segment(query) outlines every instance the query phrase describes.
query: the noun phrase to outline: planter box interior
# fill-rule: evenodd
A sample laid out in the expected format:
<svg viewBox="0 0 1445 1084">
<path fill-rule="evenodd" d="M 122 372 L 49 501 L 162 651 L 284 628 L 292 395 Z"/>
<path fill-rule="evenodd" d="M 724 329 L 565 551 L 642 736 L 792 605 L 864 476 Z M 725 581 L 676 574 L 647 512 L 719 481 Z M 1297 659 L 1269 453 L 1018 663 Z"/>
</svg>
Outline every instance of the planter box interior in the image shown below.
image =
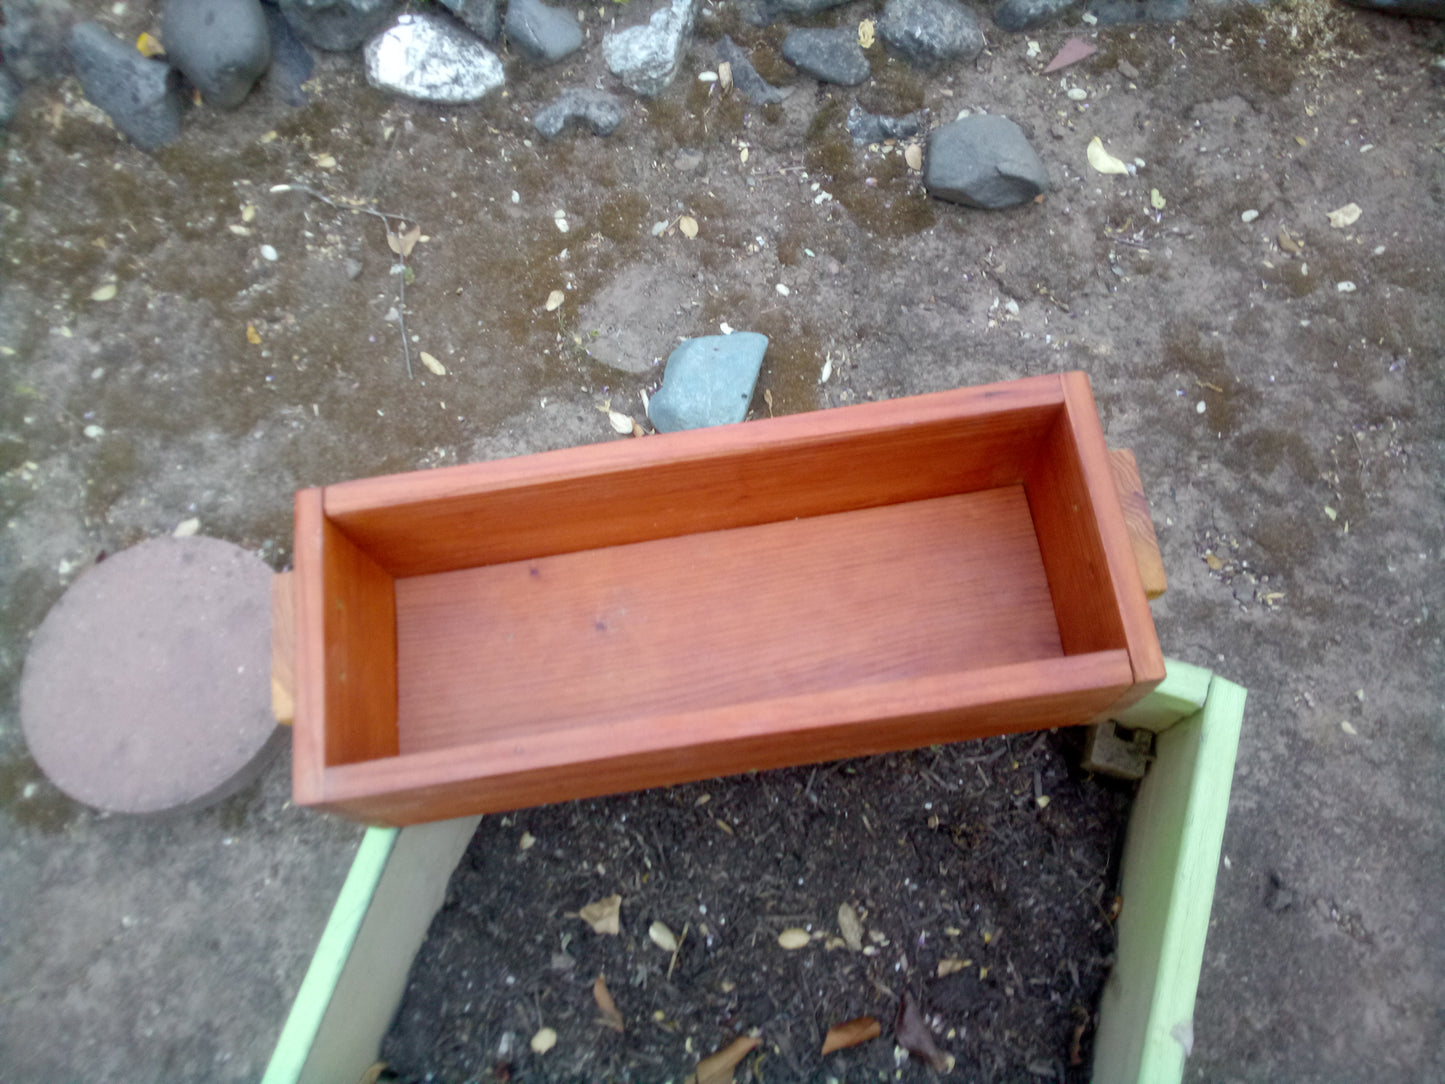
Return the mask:
<svg viewBox="0 0 1445 1084">
<path fill-rule="evenodd" d="M 296 495 L 295 798 L 382 824 L 405 824 L 1053 725 L 1080 723 L 1128 707 L 1165 675 L 1088 380 L 1074 373 L 808 414 L 305 490 Z"/>
</svg>

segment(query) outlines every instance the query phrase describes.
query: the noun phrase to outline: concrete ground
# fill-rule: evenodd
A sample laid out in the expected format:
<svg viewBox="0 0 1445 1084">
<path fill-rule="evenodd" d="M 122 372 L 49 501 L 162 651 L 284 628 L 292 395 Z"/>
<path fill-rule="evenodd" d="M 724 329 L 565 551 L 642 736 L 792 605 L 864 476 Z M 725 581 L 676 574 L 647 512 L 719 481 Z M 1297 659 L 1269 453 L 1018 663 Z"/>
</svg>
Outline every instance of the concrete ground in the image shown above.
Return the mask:
<svg viewBox="0 0 1445 1084">
<path fill-rule="evenodd" d="M 776 114 L 756 116 L 682 82 L 611 139 L 537 146 L 526 112 L 562 78 L 594 79 L 600 18 L 584 8 L 590 59 L 539 74 L 512 64 L 513 97 L 464 111 L 397 102 L 365 87 L 352 57 L 322 57 L 310 106 L 297 110 L 264 93 L 232 115 L 195 110 L 180 144 L 150 159 L 120 142 L 69 82 L 32 88 L 7 140 L 0 200 L 6 272 L 0 287 L 0 1076 L 4 1081 L 251 1081 L 263 1068 L 361 829 L 289 806 L 286 756 L 255 786 L 213 810 L 166 821 L 108 817 L 77 807 L 40 776 L 19 735 L 15 692 L 29 637 L 69 581 L 100 556 L 199 517 L 204 531 L 288 564 L 291 494 L 298 486 L 616 438 L 599 406 L 642 414 L 639 392 L 657 388 L 656 367 L 608 368 L 587 355 L 587 337 L 625 319 L 658 321 L 656 354 L 723 321 L 773 336 L 753 415 L 814 409 L 1076 367 L 1090 373 L 1111 444 L 1136 450 L 1171 582 L 1154 611 L 1165 653 L 1213 669 L 1250 689 L 1187 1078 L 1215 1082 L 1445 1080 L 1445 659 L 1440 618 L 1445 606 L 1445 202 L 1438 28 L 1309 1 L 1278 9 L 1202 9 L 1181 25 L 1092 30 L 1074 22 L 1020 37 L 990 31 L 990 51 L 971 69 L 922 81 L 879 61 L 876 94 L 948 118 L 962 106 L 1007 112 L 1029 130 L 1056 184 L 1043 203 L 994 216 L 928 202 L 896 155 L 854 148 L 831 134 L 847 102 L 803 83 Z M 395 281 L 380 225 L 270 185 L 299 181 L 338 197 L 370 198 L 424 226 L 404 309 L 408 332 L 449 371 L 407 379 L 397 338 Z M 1096 37 L 1100 53 L 1064 77 L 1085 103 L 1037 69 L 1074 32 Z M 1148 163 L 1133 177 L 1092 172 L 1084 148 L 1096 133 L 1116 155 Z M 146 6 L 90 6 L 130 40 L 156 20 Z M 685 212 L 702 226 L 693 240 L 649 228 Z M 687 70 L 714 63 L 702 32 Z M 1327 215 L 1351 202 L 1362 215 L 1335 228 Z M 621 298 L 605 287 L 632 276 L 645 285 Z M 556 314 L 542 306 L 553 287 L 570 295 Z"/>
</svg>

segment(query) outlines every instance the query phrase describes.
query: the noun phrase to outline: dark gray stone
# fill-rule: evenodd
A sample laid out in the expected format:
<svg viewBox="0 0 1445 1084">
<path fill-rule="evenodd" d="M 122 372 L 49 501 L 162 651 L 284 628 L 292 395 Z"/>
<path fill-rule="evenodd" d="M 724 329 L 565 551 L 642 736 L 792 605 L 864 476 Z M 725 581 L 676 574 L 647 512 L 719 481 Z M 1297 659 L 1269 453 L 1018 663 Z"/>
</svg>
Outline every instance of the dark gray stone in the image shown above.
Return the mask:
<svg viewBox="0 0 1445 1084">
<path fill-rule="evenodd" d="M 1165 23 L 1181 21 L 1189 15 L 1189 0 L 1090 0 L 1087 10 L 1097 18 L 1099 25 L 1108 26 L 1141 23 Z"/>
<path fill-rule="evenodd" d="M 483 40 L 493 44 L 501 37 L 502 25 L 498 0 L 441 0 L 442 4 Z"/>
<path fill-rule="evenodd" d="M 603 40 L 603 54 L 609 70 L 634 92 L 649 97 L 659 95 L 676 77 L 686 43 L 692 31 L 696 14 L 696 0 L 672 0 L 671 4 L 654 11 L 647 24 L 609 33 Z"/>
<path fill-rule="evenodd" d="M 505 22 L 505 31 L 509 42 L 523 54 L 535 60 L 554 62 L 576 51 L 581 47 L 583 38 L 582 31 L 575 17 L 568 11 L 550 7 L 538 0 L 509 0 Z"/>
<path fill-rule="evenodd" d="M 1353 6 L 1388 14 L 1411 17 L 1418 17 L 1445 20 L 1445 0 L 1343 0 Z"/>
<path fill-rule="evenodd" d="M 11 74 L 23 83 L 55 81 L 71 71 L 68 43 L 69 33 L 79 18 L 66 0 L 3 0 L 3 23 L 0 27 L 0 55 Z"/>
<path fill-rule="evenodd" d="M 144 57 L 131 45 L 116 38 L 97 23 L 84 21 L 71 30 L 69 45 L 73 65 L 87 98 L 109 115 L 115 126 L 139 148 L 152 152 L 180 136 L 180 111 L 179 76 L 166 63 Z"/>
<path fill-rule="evenodd" d="M 599 136 L 611 135 L 626 116 L 626 105 L 616 96 L 599 91 L 575 88 L 569 88 L 535 114 L 533 123 L 538 132 L 548 139 L 555 138 L 568 128 L 582 126 Z"/>
<path fill-rule="evenodd" d="M 781 51 L 784 58 L 806 73 L 823 82 L 852 86 L 862 84 L 871 74 L 870 65 L 858 41 L 856 28 L 850 26 L 836 29 L 797 29 L 790 31 L 784 41 Z"/>
<path fill-rule="evenodd" d="M 728 36 L 724 34 L 717 47 L 719 60 L 730 64 L 733 83 L 736 88 L 754 104 L 762 105 L 779 103 L 787 96 L 785 91 L 770 84 L 758 73 L 752 64 L 746 50 L 739 46 Z"/>
<path fill-rule="evenodd" d="M 993 11 L 993 22 L 1002 29 L 1012 32 L 1022 32 L 1046 23 L 1074 5 L 1077 0 L 1003 0 Z"/>
<path fill-rule="evenodd" d="M 1048 172 L 1018 125 L 1003 116 L 977 115 L 963 118 L 934 130 L 928 137 L 923 180 L 929 194 L 941 199 L 983 209 L 1002 209 L 1030 201 L 1049 188 Z"/>
<path fill-rule="evenodd" d="M 238 106 L 271 62 L 270 32 L 259 0 L 166 0 L 162 13 L 161 34 L 167 58 L 201 93 L 206 104 L 228 109 Z"/>
<path fill-rule="evenodd" d="M 476 101 L 505 84 L 501 60 L 477 38 L 447 16 L 429 14 L 403 14 L 394 25 L 372 39 L 365 48 L 366 79 L 374 86 L 423 101 L 458 103 Z"/>
<path fill-rule="evenodd" d="M 889 139 L 908 139 L 922 131 L 924 116 L 922 112 L 899 116 L 882 116 L 872 114 L 855 104 L 850 110 L 847 119 L 847 128 L 855 143 L 859 145 L 879 143 Z"/>
<path fill-rule="evenodd" d="M 890 0 L 877 24 L 878 35 L 890 49 L 919 67 L 935 67 L 954 61 L 968 61 L 977 57 L 984 47 L 984 37 L 972 12 L 954 0 Z"/>
<path fill-rule="evenodd" d="M 23 91 L 23 84 L 17 79 L 5 68 L 0 68 L 0 128 L 8 126 L 18 110 L 21 95 Z"/>
<path fill-rule="evenodd" d="M 388 22 L 400 6 L 400 0 L 277 0 L 280 9 L 302 40 L 314 47 L 329 51 L 349 51 L 359 47 Z"/>
<path fill-rule="evenodd" d="M 278 9 L 267 3 L 262 6 L 270 36 L 272 62 L 264 78 L 265 84 L 291 106 L 302 106 L 308 103 L 308 97 L 303 87 L 314 71 L 314 57 Z"/>
<path fill-rule="evenodd" d="M 651 398 L 648 412 L 650 420 L 659 432 L 671 432 L 741 422 L 746 416 L 769 339 L 765 335 L 751 332 L 737 332 L 730 335 L 718 335 L 686 340 L 673 351 L 667 362 L 662 387 Z"/>
</svg>

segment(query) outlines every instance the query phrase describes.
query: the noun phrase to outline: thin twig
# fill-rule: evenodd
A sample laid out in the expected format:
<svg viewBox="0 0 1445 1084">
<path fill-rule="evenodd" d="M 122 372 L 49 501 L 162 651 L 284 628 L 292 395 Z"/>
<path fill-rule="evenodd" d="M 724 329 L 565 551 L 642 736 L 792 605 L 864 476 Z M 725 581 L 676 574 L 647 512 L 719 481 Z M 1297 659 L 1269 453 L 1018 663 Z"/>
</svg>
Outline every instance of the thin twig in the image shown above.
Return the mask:
<svg viewBox="0 0 1445 1084">
<path fill-rule="evenodd" d="M 381 220 L 388 235 L 393 234 L 389 222 L 394 220 L 402 224 L 414 220 L 402 215 L 388 213 L 366 206 L 351 207 L 340 204 L 324 194 L 308 186 L 296 183 L 272 186 L 271 192 L 297 191 L 312 197 L 339 212 L 344 211 L 368 214 Z M 409 340 L 405 320 L 405 285 L 406 269 L 405 254 L 396 252 L 402 270 L 398 276 L 399 287 L 398 324 L 403 346 L 407 374 L 409 379 L 414 378 L 409 350 Z"/>
</svg>

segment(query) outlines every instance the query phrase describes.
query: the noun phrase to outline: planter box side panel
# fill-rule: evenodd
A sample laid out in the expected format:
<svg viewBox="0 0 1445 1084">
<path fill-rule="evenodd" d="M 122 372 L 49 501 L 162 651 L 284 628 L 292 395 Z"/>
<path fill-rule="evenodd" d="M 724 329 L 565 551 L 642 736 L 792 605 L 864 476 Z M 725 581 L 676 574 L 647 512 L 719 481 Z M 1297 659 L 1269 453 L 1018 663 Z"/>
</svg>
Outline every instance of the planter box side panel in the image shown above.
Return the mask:
<svg viewBox="0 0 1445 1084">
<path fill-rule="evenodd" d="M 1159 734 L 1156 744 L 1157 758 L 1141 787 L 1130 819 L 1123 862 L 1117 959 L 1102 996 L 1093 1067 L 1096 1084 L 1170 1084 L 1181 1080 L 1187 1053 L 1193 1042 L 1193 1013 L 1226 817 L 1246 693 L 1241 687 L 1214 676 L 1203 709 Z"/>
<path fill-rule="evenodd" d="M 1015 392 L 981 395 L 974 389 L 895 401 L 558 451 L 538 455 L 341 484 L 326 489 L 326 511 L 385 571 L 399 578 L 964 493 L 1022 482 L 1041 441 L 1062 411 L 1057 377 Z"/>
<path fill-rule="evenodd" d="M 1131 673 L 1126 652 L 1116 651 L 916 680 L 613 724 L 586 731 L 553 730 L 522 743 L 510 739 L 328 769 L 326 808 L 377 823 L 402 825 L 474 813 L 487 813 L 780 767 L 828 761 L 1084 721 L 1104 710 L 1130 687 Z"/>
</svg>

